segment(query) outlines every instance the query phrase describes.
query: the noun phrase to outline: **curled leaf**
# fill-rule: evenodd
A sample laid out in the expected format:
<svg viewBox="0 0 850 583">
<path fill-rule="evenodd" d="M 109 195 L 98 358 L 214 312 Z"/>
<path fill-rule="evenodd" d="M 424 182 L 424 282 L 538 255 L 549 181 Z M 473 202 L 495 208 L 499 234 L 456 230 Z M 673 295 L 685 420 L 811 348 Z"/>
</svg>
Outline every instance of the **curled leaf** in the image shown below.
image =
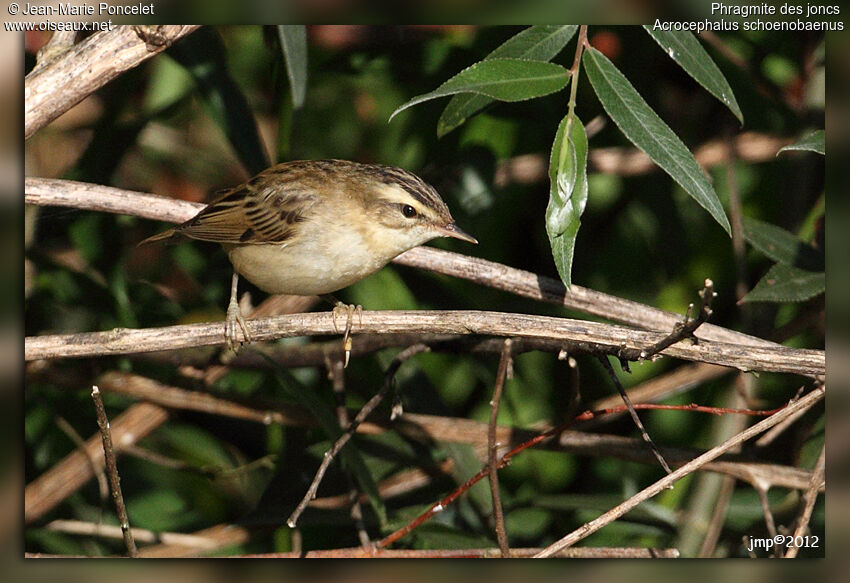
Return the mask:
<svg viewBox="0 0 850 583">
<path fill-rule="evenodd" d="M 568 115 L 560 122 L 550 156 L 549 174 L 550 180 L 550 197 L 546 212 L 546 228 L 556 266 L 560 277 L 565 286 L 569 289 L 571 281 L 571 268 L 576 238 L 580 224 L 580 217 L 584 210 L 588 195 L 587 172 L 587 137 L 583 126 L 577 117 Z"/>
</svg>

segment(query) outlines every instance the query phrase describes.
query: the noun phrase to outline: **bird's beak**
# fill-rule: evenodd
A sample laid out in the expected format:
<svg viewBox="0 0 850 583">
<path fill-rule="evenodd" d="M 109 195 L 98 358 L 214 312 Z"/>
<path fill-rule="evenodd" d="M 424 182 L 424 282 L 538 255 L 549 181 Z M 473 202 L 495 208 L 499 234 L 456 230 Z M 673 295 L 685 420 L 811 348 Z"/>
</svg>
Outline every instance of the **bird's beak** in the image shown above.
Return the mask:
<svg viewBox="0 0 850 583">
<path fill-rule="evenodd" d="M 478 243 L 477 239 L 462 230 L 453 221 L 438 230 L 442 236 L 454 238 L 474 244 Z"/>
</svg>

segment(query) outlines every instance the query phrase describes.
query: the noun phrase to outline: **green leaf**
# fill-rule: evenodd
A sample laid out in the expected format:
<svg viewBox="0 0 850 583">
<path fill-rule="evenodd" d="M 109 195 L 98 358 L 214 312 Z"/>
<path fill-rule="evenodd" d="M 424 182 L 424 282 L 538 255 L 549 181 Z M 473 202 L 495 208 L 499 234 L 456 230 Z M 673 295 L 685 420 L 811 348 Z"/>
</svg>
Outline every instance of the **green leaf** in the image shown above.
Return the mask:
<svg viewBox="0 0 850 583">
<path fill-rule="evenodd" d="M 569 289 L 571 281 L 571 267 L 574 251 L 575 241 L 580 224 L 580 217 L 584 210 L 588 195 L 587 170 L 587 139 L 585 131 L 579 119 L 568 115 L 560 122 L 551 152 L 549 168 L 550 186 L 550 197 L 546 212 L 546 228 L 558 272 L 565 286 Z"/>
<path fill-rule="evenodd" d="M 681 66 L 690 76 L 720 101 L 734 114 L 741 124 L 745 123 L 744 118 L 729 84 L 720 70 L 693 34 L 687 31 L 672 31 L 654 30 L 652 26 L 645 25 L 644 28 L 675 62 Z"/>
<path fill-rule="evenodd" d="M 548 61 L 561 51 L 574 35 L 579 26 L 573 25 L 535 25 L 526 29 L 509 39 L 486 56 L 484 60 L 511 58 Z M 461 94 L 453 96 L 444 110 L 437 124 L 437 135 L 441 137 L 460 126 L 470 117 L 492 102 L 491 98 L 477 94 Z"/>
<path fill-rule="evenodd" d="M 306 27 L 302 25 L 278 25 L 277 30 L 286 67 L 287 75 L 289 79 L 293 105 L 294 109 L 299 109 L 304 103 L 306 93 L 307 77 L 307 44 Z"/>
<path fill-rule="evenodd" d="M 269 357 L 260 353 L 272 366 L 274 370 L 274 375 L 280 386 L 300 405 L 310 411 L 333 443 L 343 434 L 332 409 L 316 395 L 314 391 L 302 385 L 287 371 Z M 340 450 L 339 454 L 345 467 L 353 474 L 355 479 L 362 490 L 368 497 L 382 524 L 386 522 L 386 509 L 383 503 L 378 487 L 359 450 L 350 441 Z"/>
<path fill-rule="evenodd" d="M 508 512 L 505 517 L 505 530 L 515 537 L 528 540 L 536 540 L 540 537 L 542 537 L 553 521 L 553 513 L 537 507 L 527 507 L 523 508 L 517 508 Z"/>
<path fill-rule="evenodd" d="M 802 151 L 810 151 L 825 155 L 825 130 L 816 130 L 801 138 L 798 142 L 785 146 L 778 151 L 777 156 L 780 152 L 793 150 Z"/>
<path fill-rule="evenodd" d="M 824 271 L 824 256 L 815 249 L 799 240 L 795 235 L 777 226 L 748 217 L 743 217 L 744 236 L 747 241 L 762 253 L 777 262 L 810 271 Z"/>
<path fill-rule="evenodd" d="M 492 59 L 479 62 L 465 69 L 444 83 L 434 91 L 413 98 L 395 110 L 390 117 L 390 121 L 400 112 L 414 105 L 430 100 L 459 93 L 472 93 L 484 95 L 493 99 L 512 102 L 525 100 L 550 94 L 564 88 L 569 78 L 569 71 L 560 65 L 546 62 L 516 59 Z"/>
<path fill-rule="evenodd" d="M 731 235 L 731 228 L 718 197 L 707 177 L 688 149 L 675 134 L 644 101 L 624 75 L 599 51 L 592 47 L 584 52 L 583 63 L 589 79 L 605 110 L 632 143 L 647 154 L 653 161 L 673 178 L 693 198 Z"/>
<path fill-rule="evenodd" d="M 256 123 L 247 100 L 230 75 L 222 42 L 219 36 L 211 29 L 204 27 L 193 34 L 186 37 L 168 49 L 168 54 L 188 70 L 197 84 L 204 102 L 211 117 L 221 128 L 234 148 L 241 161 L 251 174 L 256 174 L 269 166 L 267 155 L 260 139 Z"/>
<path fill-rule="evenodd" d="M 825 292 L 825 272 L 813 272 L 804 270 L 788 265 L 777 263 L 768 272 L 741 301 L 746 302 L 801 302 Z"/>
<path fill-rule="evenodd" d="M 450 472 L 452 476 L 458 485 L 463 484 L 481 470 L 481 461 L 472 445 L 468 444 L 445 442 L 440 445 L 445 449 L 447 455 L 455 462 Z M 483 515 L 488 516 L 493 512 L 492 495 L 486 480 L 481 480 L 472 486 L 465 495 Z"/>
</svg>

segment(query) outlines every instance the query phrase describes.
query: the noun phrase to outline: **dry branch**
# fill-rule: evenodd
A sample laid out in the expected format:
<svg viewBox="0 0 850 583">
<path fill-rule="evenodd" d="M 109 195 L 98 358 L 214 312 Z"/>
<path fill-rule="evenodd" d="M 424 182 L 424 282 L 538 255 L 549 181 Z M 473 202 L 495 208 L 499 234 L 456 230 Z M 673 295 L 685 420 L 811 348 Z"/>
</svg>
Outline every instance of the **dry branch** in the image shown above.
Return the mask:
<svg viewBox="0 0 850 583">
<path fill-rule="evenodd" d="M 124 542 L 129 556 L 133 558 L 138 557 L 138 552 L 130 525 L 121 487 L 116 461 L 116 455 L 108 419 L 102 399 L 99 388 L 94 384 L 91 394 L 95 407 L 98 427 L 101 435 L 105 460 L 105 465 L 112 495 Z"/>
<path fill-rule="evenodd" d="M 569 352 L 586 351 L 600 351 L 616 355 L 620 349 L 639 350 L 653 344 L 666 335 L 658 333 L 593 322 L 551 317 L 478 311 L 364 311 L 354 328 L 356 333 L 412 333 L 451 334 L 550 339 L 560 341 Z M 115 329 L 111 331 L 29 337 L 25 338 L 25 357 L 26 361 L 39 359 L 130 354 L 196 346 L 224 344 L 223 323 L 218 322 L 143 329 Z M 668 347 L 662 354 L 679 358 L 734 367 L 741 370 L 822 375 L 825 370 L 825 357 L 822 351 L 786 348 L 781 346 L 774 348 L 748 347 L 718 342 L 701 342 L 695 345 L 686 340 Z M 247 321 L 247 327 L 254 341 L 268 341 L 286 337 L 335 334 L 333 313 L 327 312 L 289 315 Z"/>
<path fill-rule="evenodd" d="M 117 26 L 110 30 L 94 34 L 28 75 L 25 81 L 24 93 L 25 115 L 25 139 L 61 115 L 86 97 L 126 71 L 153 57 L 181 38 L 197 29 L 198 25 L 157 26 L 146 35 L 145 30 L 151 27 Z"/>
</svg>

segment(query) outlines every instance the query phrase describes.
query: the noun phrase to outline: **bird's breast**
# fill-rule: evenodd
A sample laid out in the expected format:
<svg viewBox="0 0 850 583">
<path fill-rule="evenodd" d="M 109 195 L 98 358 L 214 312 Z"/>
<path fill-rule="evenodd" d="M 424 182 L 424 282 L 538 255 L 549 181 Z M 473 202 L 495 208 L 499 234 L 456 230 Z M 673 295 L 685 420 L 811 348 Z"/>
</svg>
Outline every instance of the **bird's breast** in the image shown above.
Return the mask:
<svg viewBox="0 0 850 583">
<path fill-rule="evenodd" d="M 300 295 L 318 295 L 331 293 L 348 286 L 378 270 L 399 253 L 377 248 L 358 231 L 344 230 L 335 237 L 325 233 L 320 236 L 303 236 L 282 244 L 262 244 L 227 246 L 227 252 L 236 272 L 266 292 Z"/>
</svg>

